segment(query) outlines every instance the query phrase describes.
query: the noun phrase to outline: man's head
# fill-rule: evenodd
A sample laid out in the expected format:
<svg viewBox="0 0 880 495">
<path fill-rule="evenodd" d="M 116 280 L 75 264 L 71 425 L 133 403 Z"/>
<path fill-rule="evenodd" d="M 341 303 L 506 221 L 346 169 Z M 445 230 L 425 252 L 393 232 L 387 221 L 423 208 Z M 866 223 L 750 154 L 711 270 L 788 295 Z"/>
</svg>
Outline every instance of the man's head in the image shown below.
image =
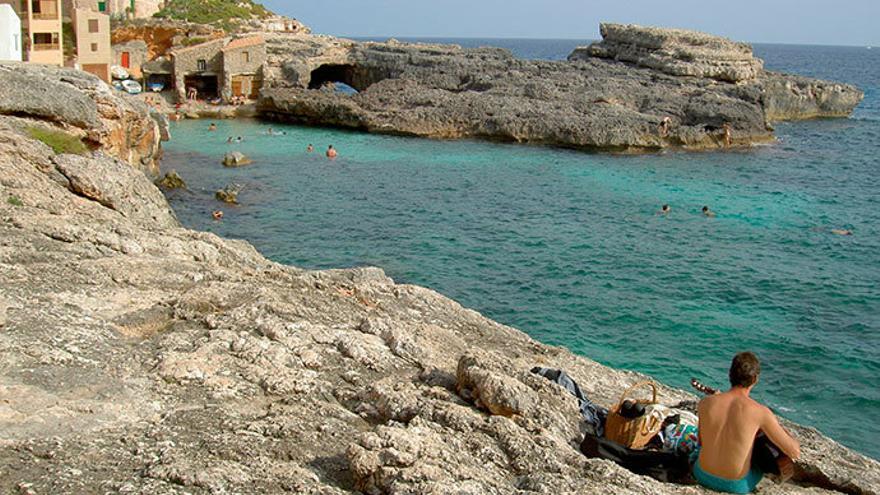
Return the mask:
<svg viewBox="0 0 880 495">
<path fill-rule="evenodd" d="M 730 382 L 733 387 L 739 387 L 746 388 L 750 387 L 756 383 L 760 374 L 760 363 L 756 355 L 751 352 L 743 352 L 736 355 L 733 360 L 729 372 L 729 376 Z"/>
</svg>

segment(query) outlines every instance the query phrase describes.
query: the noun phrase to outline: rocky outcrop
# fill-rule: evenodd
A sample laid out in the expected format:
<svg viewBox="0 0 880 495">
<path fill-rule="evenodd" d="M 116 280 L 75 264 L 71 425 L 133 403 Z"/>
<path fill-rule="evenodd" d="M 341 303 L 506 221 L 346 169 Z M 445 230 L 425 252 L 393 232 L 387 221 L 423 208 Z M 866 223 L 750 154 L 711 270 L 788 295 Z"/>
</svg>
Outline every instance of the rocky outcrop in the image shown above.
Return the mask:
<svg viewBox="0 0 880 495">
<path fill-rule="evenodd" d="M 0 122 L 0 198 L 17 198 L 0 202 L 0 462 L 0 489 L 20 493 L 369 493 L 531 493 L 710 494 L 696 487 L 667 484 L 633 474 L 610 462 L 585 458 L 576 450 L 582 430 L 577 403 L 565 390 L 527 371 L 535 365 L 566 369 L 591 399 L 609 406 L 625 387 L 644 377 L 614 370 L 560 348 L 543 345 L 427 289 L 393 282 L 378 268 L 310 272 L 268 261 L 247 243 L 180 228 L 159 190 L 134 168 L 107 155 L 65 156 Z M 880 464 L 844 448 L 811 429 L 787 424 L 803 445 L 795 484 L 777 485 L 765 480 L 761 494 L 880 494 Z M 661 385 L 660 399 L 671 404 L 692 396 Z"/>
<path fill-rule="evenodd" d="M 231 168 L 236 168 L 245 166 L 253 163 L 252 160 L 242 153 L 237 151 L 227 152 L 224 156 L 222 162 L 223 166 Z"/>
<path fill-rule="evenodd" d="M 766 117 L 770 121 L 783 121 L 830 117 L 845 117 L 851 114 L 851 109 L 859 104 L 863 96 L 861 92 L 853 91 L 849 85 L 765 71 L 762 77 L 763 99 Z"/>
<path fill-rule="evenodd" d="M 137 169 L 142 170 L 154 178 L 158 176 L 160 148 L 160 130 L 156 121 L 149 116 L 146 106 L 137 100 L 117 98 L 105 83 L 91 74 L 71 69 L 59 69 L 33 64 L 2 62 L 0 66 L 0 87 L 7 88 L 0 92 L 0 119 L 10 123 L 23 119 L 52 125 L 83 139 L 94 149 L 121 159 Z"/>
<path fill-rule="evenodd" d="M 596 57 L 628 62 L 675 76 L 705 77 L 733 83 L 756 80 L 762 72 L 764 62 L 754 57 L 750 45 L 695 31 L 602 23 L 599 30 L 604 40 L 575 50 L 569 57 L 570 62 Z"/>
<path fill-rule="evenodd" d="M 518 60 L 504 49 L 463 49 L 458 46 L 387 43 L 359 43 L 327 37 L 277 37 L 266 39 L 269 56 L 268 82 L 257 107 L 265 117 L 307 124 L 328 125 L 381 133 L 441 138 L 469 137 L 607 151 L 647 151 L 668 148 L 700 149 L 742 145 L 773 140 L 771 122 L 776 119 L 847 115 L 861 99 L 863 93 L 851 86 L 808 79 L 810 85 L 825 88 L 825 92 L 798 92 L 802 79 L 765 73 L 746 45 L 691 32 L 642 29 L 631 31 L 605 28 L 617 41 L 603 45 L 606 52 L 613 46 L 622 51 L 625 39 L 646 53 L 639 64 L 611 58 L 577 56 L 570 62 Z M 354 95 L 322 90 L 328 82 L 342 82 L 358 91 Z M 730 125 L 730 142 L 726 139 L 725 124 Z M 793 86 L 779 86 L 779 78 Z M 659 46 L 648 56 L 649 46 Z"/>
<path fill-rule="evenodd" d="M 167 189 L 186 189 L 187 185 L 181 176 L 175 170 L 171 170 L 164 175 L 161 180 L 158 181 L 158 185 Z"/>
</svg>

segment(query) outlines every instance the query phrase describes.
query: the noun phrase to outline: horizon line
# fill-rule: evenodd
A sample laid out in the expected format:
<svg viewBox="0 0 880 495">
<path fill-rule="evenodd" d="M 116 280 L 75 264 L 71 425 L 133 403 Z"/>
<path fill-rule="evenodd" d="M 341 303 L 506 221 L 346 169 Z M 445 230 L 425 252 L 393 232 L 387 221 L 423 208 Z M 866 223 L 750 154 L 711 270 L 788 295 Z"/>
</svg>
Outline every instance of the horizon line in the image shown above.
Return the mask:
<svg viewBox="0 0 880 495">
<path fill-rule="evenodd" d="M 318 33 L 312 32 L 312 34 L 324 34 L 341 38 L 366 38 L 375 39 L 382 38 L 387 40 L 392 38 L 399 39 L 424 39 L 463 40 L 510 40 L 565 41 L 599 41 L 600 38 L 551 37 L 511 36 L 462 36 L 440 35 L 367 35 L 363 34 L 353 35 L 335 35 L 324 33 Z M 842 44 L 836 44 L 813 42 L 792 42 L 788 41 L 784 42 L 776 41 L 750 41 L 734 40 L 733 38 L 725 37 L 737 42 L 743 42 L 755 45 L 772 45 L 805 46 L 839 47 L 854 48 L 865 48 L 877 46 L 880 47 L 880 43 L 876 44 L 862 44 L 858 45 Z"/>
</svg>

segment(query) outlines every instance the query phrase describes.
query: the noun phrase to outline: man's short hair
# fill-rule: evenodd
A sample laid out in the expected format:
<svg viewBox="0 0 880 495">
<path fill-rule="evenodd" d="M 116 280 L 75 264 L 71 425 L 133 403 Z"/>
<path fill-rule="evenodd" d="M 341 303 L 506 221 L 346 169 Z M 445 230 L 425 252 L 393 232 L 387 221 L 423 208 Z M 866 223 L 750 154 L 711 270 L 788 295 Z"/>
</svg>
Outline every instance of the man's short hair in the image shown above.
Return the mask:
<svg viewBox="0 0 880 495">
<path fill-rule="evenodd" d="M 731 385 L 735 387 L 741 387 L 746 388 L 755 384 L 760 374 L 760 363 L 758 358 L 753 352 L 743 352 L 736 355 L 733 359 L 729 372 L 729 377 Z"/>
</svg>

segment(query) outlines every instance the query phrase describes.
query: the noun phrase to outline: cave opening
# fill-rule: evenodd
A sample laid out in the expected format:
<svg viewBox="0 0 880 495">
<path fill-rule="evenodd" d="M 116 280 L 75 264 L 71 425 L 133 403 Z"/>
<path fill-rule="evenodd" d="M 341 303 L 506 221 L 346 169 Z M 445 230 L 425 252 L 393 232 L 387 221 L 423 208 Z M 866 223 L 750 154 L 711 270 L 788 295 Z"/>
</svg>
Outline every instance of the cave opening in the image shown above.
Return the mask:
<svg viewBox="0 0 880 495">
<path fill-rule="evenodd" d="M 362 92 L 369 84 L 359 74 L 356 66 L 349 64 L 325 64 L 312 71 L 308 88 L 311 89 L 319 89 L 326 84 L 331 83 L 335 85 L 344 92 Z"/>
</svg>

